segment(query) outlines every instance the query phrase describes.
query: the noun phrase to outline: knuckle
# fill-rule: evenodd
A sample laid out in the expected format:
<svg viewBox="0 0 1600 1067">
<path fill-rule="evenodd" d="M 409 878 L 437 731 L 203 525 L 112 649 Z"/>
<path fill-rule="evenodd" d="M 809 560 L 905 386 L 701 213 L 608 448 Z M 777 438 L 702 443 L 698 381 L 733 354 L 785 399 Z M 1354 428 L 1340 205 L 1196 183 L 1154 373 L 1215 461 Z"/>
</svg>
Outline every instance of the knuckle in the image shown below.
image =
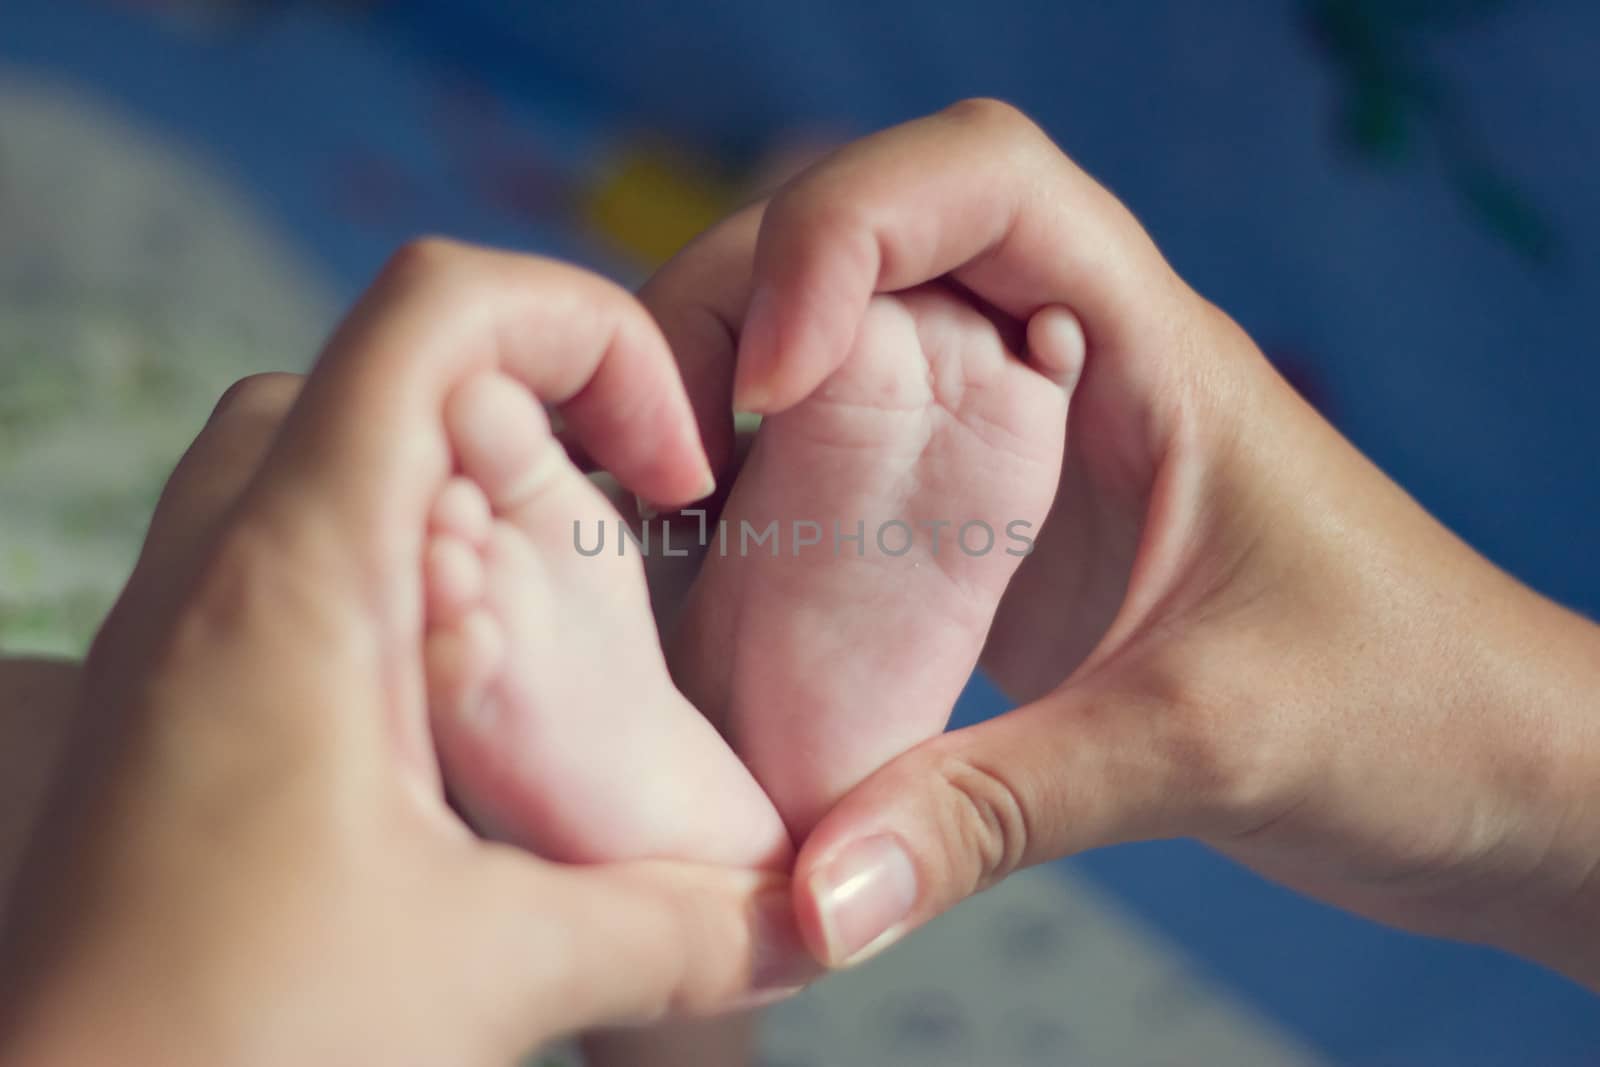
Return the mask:
<svg viewBox="0 0 1600 1067">
<path fill-rule="evenodd" d="M 193 594 L 180 617 L 193 625 L 177 630 L 180 637 L 202 642 L 211 634 L 232 632 L 244 623 L 260 614 L 262 601 L 281 587 L 269 579 L 275 547 L 253 527 L 242 525 L 229 530 L 220 537 L 199 572 Z"/>
<path fill-rule="evenodd" d="M 739 210 L 732 215 L 706 228 L 691 239 L 641 286 L 638 295 L 657 294 L 667 297 L 679 296 L 698 297 L 707 282 L 723 283 L 747 273 L 754 256 L 756 243 L 771 197 Z"/>
<path fill-rule="evenodd" d="M 372 664 L 376 646 L 370 635 L 350 626 L 350 603 L 329 595 L 320 569 L 304 567 L 304 549 L 289 530 L 249 520 L 232 523 L 212 541 L 194 569 L 194 580 L 178 612 L 171 648 L 215 650 L 239 634 L 282 634 L 285 620 L 294 620 L 296 639 L 323 650 L 330 664 L 352 655 Z"/>
<path fill-rule="evenodd" d="M 940 769 L 943 784 L 953 800 L 945 832 L 955 855 L 970 858 L 977 866 L 969 874 L 974 892 L 999 882 L 1021 866 L 1028 851 L 1030 832 L 1026 806 L 1019 792 L 1000 769 L 988 766 L 969 756 L 958 756 L 944 760 Z"/>
<path fill-rule="evenodd" d="M 1280 717 L 1261 705 L 1241 701 L 1237 689 L 1193 666 L 1160 673 L 1152 691 L 1160 723 L 1156 733 L 1160 758 L 1171 769 L 1183 806 L 1200 820 L 1202 831 L 1228 834 L 1248 829 L 1271 817 L 1287 794 L 1281 785 L 1294 748 Z"/>
<path fill-rule="evenodd" d="M 739 981 L 736 967 L 711 967 L 691 958 L 689 954 L 679 954 L 672 969 L 670 986 L 661 1006 L 663 1015 L 702 1014 L 713 1012 L 737 992 Z M 680 933 L 682 945 L 704 946 L 737 944 L 740 938 L 736 927 L 739 921 L 738 913 L 716 913 L 703 905 L 703 899 L 691 896 L 672 903 L 672 927 Z"/>
<path fill-rule="evenodd" d="M 978 97 L 961 100 L 947 108 L 944 113 L 947 118 L 991 132 L 999 136 L 1029 140 L 1036 140 L 1042 137 L 1042 132 L 1036 123 L 1025 113 L 1013 104 L 996 98 Z"/>
<path fill-rule="evenodd" d="M 435 284 L 442 279 L 453 278 L 464 271 L 472 258 L 471 248 L 460 242 L 439 236 L 425 235 L 408 240 L 392 253 L 380 272 L 375 287 L 391 287 L 404 288 L 420 284 Z"/>
<path fill-rule="evenodd" d="M 250 375 L 235 382 L 225 390 L 219 399 L 213 413 L 213 419 L 255 421 L 261 420 L 278 421 L 286 414 L 300 392 L 302 378 L 297 374 L 272 372 Z"/>
<path fill-rule="evenodd" d="M 857 180 L 854 174 L 827 167 L 789 183 L 771 197 L 761 221 L 763 239 L 775 231 L 792 239 L 797 237 L 817 242 L 834 239 L 841 234 L 855 233 L 867 227 L 872 219 L 856 188 Z"/>
<path fill-rule="evenodd" d="M 877 279 L 893 269 L 892 250 L 880 237 L 874 198 L 850 187 L 848 178 L 820 177 L 816 180 L 794 184 L 776 195 L 769 206 L 763 238 L 782 248 L 782 259 L 814 270 L 826 261 L 830 278 Z"/>
<path fill-rule="evenodd" d="M 632 292 L 618 282 L 583 267 L 552 258 L 529 255 L 515 255 L 502 257 L 497 262 L 499 268 L 504 270 L 503 279 L 527 291 L 538 292 L 549 306 L 566 309 L 567 314 L 606 325 L 613 335 L 620 333 L 638 339 L 633 331 L 654 332 L 657 328 L 654 320 Z M 514 346 L 514 341 L 507 337 L 508 344 Z"/>
<path fill-rule="evenodd" d="M 771 198 L 762 229 L 770 242 L 774 235 L 788 239 L 812 237 L 819 228 L 836 229 L 841 221 L 848 223 L 849 206 L 847 201 L 841 202 L 824 191 L 819 195 L 817 182 L 798 182 L 785 187 Z"/>
<path fill-rule="evenodd" d="M 994 98 L 975 98 L 958 102 L 943 112 L 944 117 L 972 131 L 971 136 L 983 143 L 982 151 L 1003 158 L 1020 173 L 1053 173 L 1067 157 L 1051 138 L 1032 118 L 1012 104 Z"/>
<path fill-rule="evenodd" d="M 163 498 L 164 510 L 207 513 L 233 498 L 258 463 L 301 392 L 302 378 L 295 374 L 271 373 L 250 376 L 236 382 L 223 393 L 206 425 L 183 458 Z"/>
</svg>

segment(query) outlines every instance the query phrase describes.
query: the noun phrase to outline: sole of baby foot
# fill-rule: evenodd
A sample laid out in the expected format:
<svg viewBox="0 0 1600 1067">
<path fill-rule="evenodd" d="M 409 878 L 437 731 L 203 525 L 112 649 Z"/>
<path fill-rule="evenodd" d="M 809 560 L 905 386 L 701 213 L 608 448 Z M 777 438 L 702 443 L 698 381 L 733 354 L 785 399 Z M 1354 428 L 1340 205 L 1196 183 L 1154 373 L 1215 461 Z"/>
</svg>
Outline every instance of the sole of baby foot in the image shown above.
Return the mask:
<svg viewBox="0 0 1600 1067">
<path fill-rule="evenodd" d="M 844 792 L 893 757 L 942 730 L 979 657 L 998 603 L 1050 510 L 1060 476 L 1069 396 L 1082 366 L 1082 334 L 1070 312 L 1057 308 L 1025 328 L 1006 328 L 950 290 L 935 286 L 873 299 L 848 359 L 807 400 L 765 421 L 723 513 L 723 524 L 674 636 L 674 662 L 690 696 L 714 713 L 800 838 Z M 1023 338 L 1044 351 L 1025 361 Z"/>
<path fill-rule="evenodd" d="M 479 830 L 569 863 L 660 857 L 744 866 L 781 866 L 791 857 L 788 837 L 770 802 L 715 730 L 671 684 L 653 622 L 637 547 L 620 543 L 620 517 L 601 492 L 568 461 L 534 398 L 514 380 L 490 373 L 463 382 L 446 405 L 446 425 L 459 472 L 441 492 L 434 509 L 426 558 L 426 665 L 434 733 L 452 794 Z M 602 550 L 591 555 L 581 533 L 609 538 Z"/>
</svg>

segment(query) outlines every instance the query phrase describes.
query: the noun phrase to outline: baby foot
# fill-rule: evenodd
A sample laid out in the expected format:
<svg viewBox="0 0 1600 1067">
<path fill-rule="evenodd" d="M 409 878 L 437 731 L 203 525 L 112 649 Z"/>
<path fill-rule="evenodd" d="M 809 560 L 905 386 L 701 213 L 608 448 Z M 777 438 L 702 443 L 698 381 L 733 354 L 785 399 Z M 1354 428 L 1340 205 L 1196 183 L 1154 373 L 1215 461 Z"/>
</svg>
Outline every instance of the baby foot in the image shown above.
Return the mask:
<svg viewBox="0 0 1600 1067">
<path fill-rule="evenodd" d="M 1083 339 L 1075 319 L 1059 308 L 1037 314 L 1028 332 L 1030 365 L 1021 359 L 1022 343 L 950 290 L 936 285 L 873 299 L 847 360 L 807 400 L 764 421 L 729 499 L 674 636 L 674 663 L 696 703 L 720 722 L 797 837 L 805 834 L 843 793 L 896 755 L 941 731 L 980 654 L 1001 595 L 1052 505 L 1061 468 L 1069 396 L 1082 364 Z"/>
<path fill-rule="evenodd" d="M 481 829 L 562 861 L 589 862 L 659 857 L 738 865 L 782 865 L 789 857 L 789 839 L 771 803 L 715 730 L 675 688 L 668 674 L 650 611 L 640 556 L 632 545 L 619 557 L 612 542 L 592 558 L 577 552 L 574 523 L 592 541 L 598 522 L 617 535 L 619 515 L 601 492 L 568 461 L 539 404 L 518 382 L 497 373 L 483 373 L 459 385 L 446 406 L 446 428 L 458 471 L 434 502 L 426 561 L 426 665 L 436 745 L 458 803 Z"/>
</svg>

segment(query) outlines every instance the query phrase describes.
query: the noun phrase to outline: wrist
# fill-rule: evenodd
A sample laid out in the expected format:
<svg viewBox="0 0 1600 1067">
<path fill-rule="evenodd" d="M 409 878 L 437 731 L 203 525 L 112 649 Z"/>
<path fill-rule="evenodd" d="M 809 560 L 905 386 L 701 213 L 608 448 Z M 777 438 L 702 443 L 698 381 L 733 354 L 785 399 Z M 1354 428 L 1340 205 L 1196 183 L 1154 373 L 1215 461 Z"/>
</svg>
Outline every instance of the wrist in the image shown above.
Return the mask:
<svg viewBox="0 0 1600 1067">
<path fill-rule="evenodd" d="M 1520 734 L 1550 768 L 1548 778 L 1539 794 L 1542 817 L 1537 825 L 1541 856 L 1518 899 L 1511 901 L 1521 918 L 1505 922 L 1503 935 L 1484 938 L 1499 947 L 1532 958 L 1600 992 L 1600 627 L 1523 590 L 1528 601 L 1524 647 L 1538 647 L 1539 653 L 1513 681 L 1515 696 L 1540 700 L 1550 711 L 1530 714 Z"/>
<path fill-rule="evenodd" d="M 1279 725 L 1298 708 L 1294 758 L 1269 760 L 1267 787 L 1244 792 L 1277 805 L 1244 821 L 1250 840 L 1219 839 L 1224 849 L 1289 883 L 1386 922 L 1436 935 L 1485 943 L 1539 961 L 1600 989 L 1600 629 L 1525 588 L 1463 545 L 1308 411 L 1260 404 L 1257 412 L 1289 410 L 1274 453 L 1250 456 L 1232 488 L 1206 494 L 1236 521 L 1250 513 L 1251 490 L 1275 487 L 1258 537 L 1250 538 L 1250 567 L 1228 570 L 1232 606 L 1213 597 L 1204 613 L 1209 640 L 1200 664 L 1233 664 L 1216 683 L 1234 717 L 1254 704 Z M 1241 671 L 1234 648 L 1243 633 L 1247 648 L 1273 648 L 1276 662 L 1263 671 Z"/>
<path fill-rule="evenodd" d="M 1453 673 L 1414 688 L 1419 700 L 1396 708 L 1403 721 L 1418 722 L 1435 715 L 1446 731 L 1421 741 L 1442 777 L 1419 765 L 1405 817 L 1413 833 L 1432 816 L 1450 812 L 1453 862 L 1423 865 L 1420 877 L 1402 878 L 1395 886 L 1400 925 L 1452 938 L 1486 944 L 1542 964 L 1600 990 L 1600 628 L 1556 606 L 1485 564 L 1479 573 L 1490 580 L 1470 591 L 1476 619 L 1449 612 L 1442 625 L 1459 639 L 1458 652 L 1466 654 Z"/>
</svg>

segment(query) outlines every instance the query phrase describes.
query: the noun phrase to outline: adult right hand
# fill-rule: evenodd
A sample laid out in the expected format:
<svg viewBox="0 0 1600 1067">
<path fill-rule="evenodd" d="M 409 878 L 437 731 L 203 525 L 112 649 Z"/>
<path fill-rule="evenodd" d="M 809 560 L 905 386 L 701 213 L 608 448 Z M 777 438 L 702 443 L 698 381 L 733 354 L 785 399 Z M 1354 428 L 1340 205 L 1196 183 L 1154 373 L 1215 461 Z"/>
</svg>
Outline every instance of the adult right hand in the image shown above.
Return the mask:
<svg viewBox="0 0 1600 1067">
<path fill-rule="evenodd" d="M 1065 305 L 1082 321 L 1086 347 L 1057 503 L 998 613 L 983 665 L 1023 706 L 993 721 L 930 740 L 888 764 L 840 802 L 806 841 L 796 869 L 796 898 L 813 951 L 831 966 L 855 962 L 1017 868 L 1118 841 L 1192 835 L 1293 887 L 1387 923 L 1517 950 L 1600 986 L 1600 630 L 1500 573 L 1439 525 L 1298 398 L 1236 325 L 1176 277 L 1130 214 L 1012 107 L 978 100 L 854 143 L 694 243 L 642 292 L 679 356 L 714 464 L 731 456 L 729 406 L 775 414 L 803 398 L 843 360 L 871 295 L 943 278 L 1022 330 L 1063 320 L 1040 312 Z"/>
<path fill-rule="evenodd" d="M 478 838 L 449 807 L 429 726 L 424 651 L 424 569 L 429 513 L 455 462 L 441 414 L 460 383 L 492 368 L 557 406 L 631 487 L 680 504 L 704 481 L 705 465 L 669 354 L 646 314 L 616 286 L 558 263 L 436 242 L 417 243 L 396 258 L 338 330 L 307 380 L 262 379 L 233 391 L 169 483 L 140 562 L 87 659 L 78 692 L 79 722 L 9 912 L 0 917 L 0 1064 L 161 1063 L 506 1063 L 549 1038 L 591 1026 L 713 1012 L 788 990 L 815 971 L 793 931 L 789 886 L 776 874 L 658 860 L 569 867 Z"/>
</svg>

